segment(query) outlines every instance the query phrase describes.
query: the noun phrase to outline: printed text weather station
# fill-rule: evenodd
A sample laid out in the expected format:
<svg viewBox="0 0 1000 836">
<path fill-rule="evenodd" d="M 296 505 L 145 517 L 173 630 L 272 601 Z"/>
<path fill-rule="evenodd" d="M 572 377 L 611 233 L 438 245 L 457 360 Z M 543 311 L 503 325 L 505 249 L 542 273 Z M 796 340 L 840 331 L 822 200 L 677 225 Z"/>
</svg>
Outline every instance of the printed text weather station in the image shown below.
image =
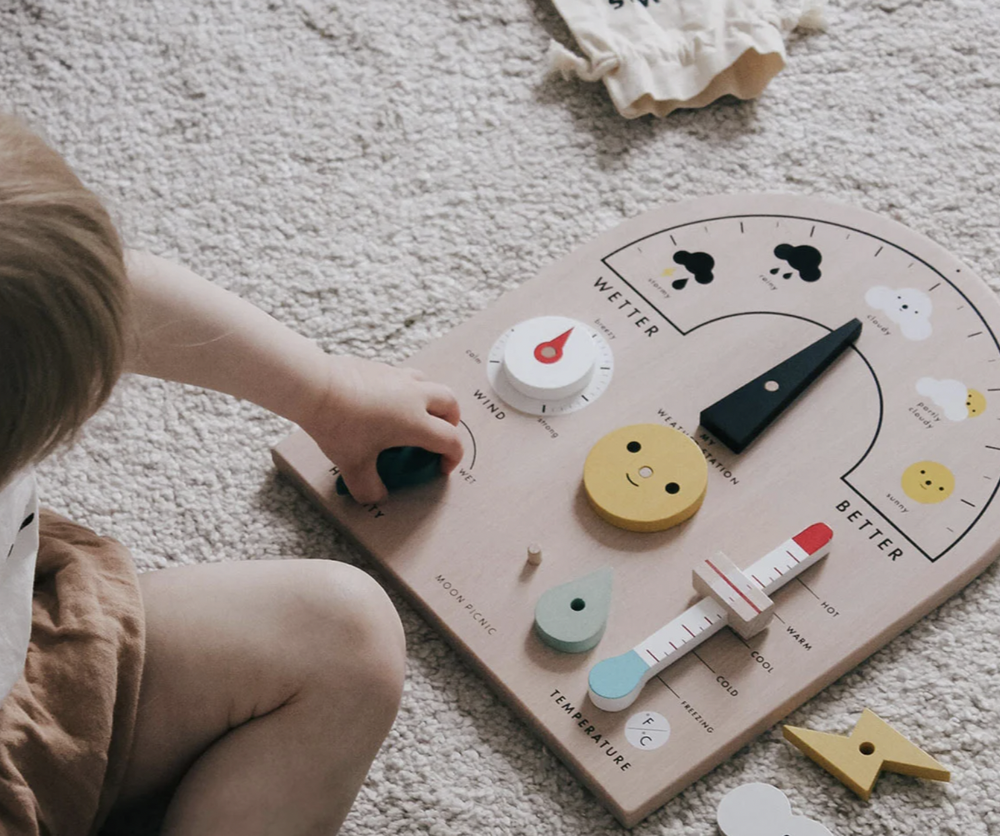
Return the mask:
<svg viewBox="0 0 1000 836">
<path fill-rule="evenodd" d="M 939 246 L 892 221 L 853 208 L 792 196 L 747 195 L 711 198 L 668 206 L 625 223 L 557 263 L 411 358 L 408 363 L 452 387 L 461 403 L 466 459 L 453 475 L 399 490 L 374 508 L 337 494 L 335 469 L 306 435 L 297 431 L 274 448 L 275 462 L 355 540 L 623 824 L 632 826 L 968 583 L 997 555 L 1000 525 L 996 494 L 1000 479 L 1000 304 L 983 282 Z"/>
</svg>

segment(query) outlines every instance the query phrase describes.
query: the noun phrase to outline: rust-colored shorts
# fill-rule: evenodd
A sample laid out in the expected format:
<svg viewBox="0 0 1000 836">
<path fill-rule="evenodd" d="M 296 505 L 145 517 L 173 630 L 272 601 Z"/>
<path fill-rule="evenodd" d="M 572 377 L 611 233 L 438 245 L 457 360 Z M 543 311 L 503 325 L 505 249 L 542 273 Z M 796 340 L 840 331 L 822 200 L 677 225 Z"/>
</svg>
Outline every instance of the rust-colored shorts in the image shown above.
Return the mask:
<svg viewBox="0 0 1000 836">
<path fill-rule="evenodd" d="M 33 605 L 33 624 L 24 674 L 0 705 L 0 832 L 5 836 L 83 836 L 97 832 L 118 794 L 131 748 L 145 649 L 143 608 L 132 558 L 124 546 L 48 511 L 42 511 Z"/>
</svg>

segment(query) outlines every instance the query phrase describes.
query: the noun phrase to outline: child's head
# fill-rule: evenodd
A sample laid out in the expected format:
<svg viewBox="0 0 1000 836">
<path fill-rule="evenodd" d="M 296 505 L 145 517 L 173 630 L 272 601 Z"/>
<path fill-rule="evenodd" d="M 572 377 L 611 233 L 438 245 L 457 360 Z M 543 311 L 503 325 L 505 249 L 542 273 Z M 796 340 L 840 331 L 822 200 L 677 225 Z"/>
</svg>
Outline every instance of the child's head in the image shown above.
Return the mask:
<svg viewBox="0 0 1000 836">
<path fill-rule="evenodd" d="M 85 188 L 61 157 L 19 121 L 0 114 L 0 485 L 22 467 L 35 463 L 70 438 L 109 396 L 125 360 L 129 293 L 121 242 L 107 212 L 95 195 Z"/>
</svg>

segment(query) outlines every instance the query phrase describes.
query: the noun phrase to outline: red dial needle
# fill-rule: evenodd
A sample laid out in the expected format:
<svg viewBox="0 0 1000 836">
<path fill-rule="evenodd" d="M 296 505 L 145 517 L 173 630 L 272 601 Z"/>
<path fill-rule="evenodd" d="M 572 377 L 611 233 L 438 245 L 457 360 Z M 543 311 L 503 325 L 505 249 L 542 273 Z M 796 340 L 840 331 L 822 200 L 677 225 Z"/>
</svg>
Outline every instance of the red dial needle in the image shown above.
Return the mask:
<svg viewBox="0 0 1000 836">
<path fill-rule="evenodd" d="M 547 364 L 555 363 L 561 359 L 563 355 L 563 348 L 574 328 L 568 330 L 551 340 L 543 342 L 537 345 L 534 351 L 534 355 L 535 359 L 542 363 Z"/>
</svg>

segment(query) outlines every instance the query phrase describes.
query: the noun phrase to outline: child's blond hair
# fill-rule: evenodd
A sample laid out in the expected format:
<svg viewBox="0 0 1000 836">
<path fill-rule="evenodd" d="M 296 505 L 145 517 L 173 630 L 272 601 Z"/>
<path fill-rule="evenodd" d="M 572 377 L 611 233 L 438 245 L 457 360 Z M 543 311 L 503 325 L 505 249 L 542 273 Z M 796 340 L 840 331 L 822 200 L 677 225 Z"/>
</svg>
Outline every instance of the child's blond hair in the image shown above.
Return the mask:
<svg viewBox="0 0 1000 836">
<path fill-rule="evenodd" d="M 85 420 L 105 402 L 121 372 L 127 348 L 129 289 L 120 237 L 100 200 L 79 181 L 62 157 L 17 119 L 0 114 L 0 486 L 19 470 L 37 462 L 62 443 L 72 439 Z"/>
</svg>

